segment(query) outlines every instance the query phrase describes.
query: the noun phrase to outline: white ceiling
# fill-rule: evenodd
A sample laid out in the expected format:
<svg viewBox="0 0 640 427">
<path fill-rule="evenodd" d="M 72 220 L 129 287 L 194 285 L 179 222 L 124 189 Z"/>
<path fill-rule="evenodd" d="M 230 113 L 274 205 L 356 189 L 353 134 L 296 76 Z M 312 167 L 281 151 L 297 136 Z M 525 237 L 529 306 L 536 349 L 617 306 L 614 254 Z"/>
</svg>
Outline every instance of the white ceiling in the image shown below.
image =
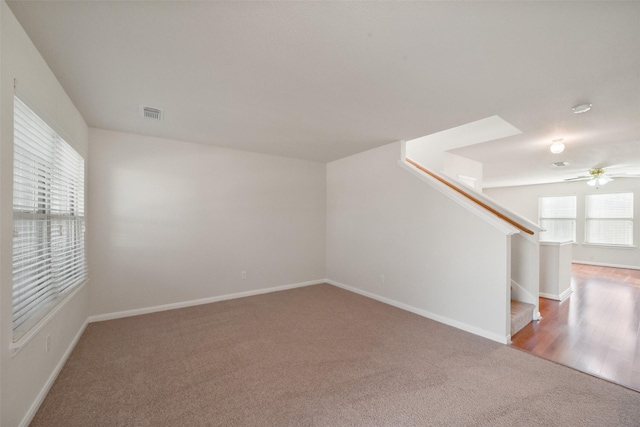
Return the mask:
<svg viewBox="0 0 640 427">
<path fill-rule="evenodd" d="M 69 1 L 8 1 L 11 8 L 90 126 L 325 162 L 402 139 L 412 139 L 495 115 L 521 130 L 522 134 L 455 150 L 459 154 L 484 163 L 485 186 L 552 182 L 583 174 L 593 166 L 615 167 L 615 172 L 640 173 L 640 2 L 357 2 Z M 139 104 L 165 109 L 163 122 L 152 122 L 139 117 Z M 548 150 L 552 137 L 565 137 L 565 153 L 553 156 Z M 573 115 L 570 107 L 587 101 L 594 104 L 591 112 Z M 571 164 L 561 170 L 550 165 L 553 161 L 567 161 Z"/>
</svg>

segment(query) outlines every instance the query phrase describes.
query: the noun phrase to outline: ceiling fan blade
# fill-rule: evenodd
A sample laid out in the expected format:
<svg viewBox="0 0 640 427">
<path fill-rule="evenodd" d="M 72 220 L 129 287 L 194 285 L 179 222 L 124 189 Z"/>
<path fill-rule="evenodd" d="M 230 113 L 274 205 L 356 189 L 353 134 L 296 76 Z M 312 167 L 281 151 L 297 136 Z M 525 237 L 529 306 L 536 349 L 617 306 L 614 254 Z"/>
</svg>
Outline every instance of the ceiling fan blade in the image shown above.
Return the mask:
<svg viewBox="0 0 640 427">
<path fill-rule="evenodd" d="M 622 173 L 620 174 L 610 174 L 609 176 L 613 178 L 640 178 L 640 174 L 632 174 Z"/>
<path fill-rule="evenodd" d="M 581 176 L 572 178 L 565 179 L 563 180 L 567 182 L 576 181 L 587 180 L 593 178 L 592 176 Z"/>
</svg>

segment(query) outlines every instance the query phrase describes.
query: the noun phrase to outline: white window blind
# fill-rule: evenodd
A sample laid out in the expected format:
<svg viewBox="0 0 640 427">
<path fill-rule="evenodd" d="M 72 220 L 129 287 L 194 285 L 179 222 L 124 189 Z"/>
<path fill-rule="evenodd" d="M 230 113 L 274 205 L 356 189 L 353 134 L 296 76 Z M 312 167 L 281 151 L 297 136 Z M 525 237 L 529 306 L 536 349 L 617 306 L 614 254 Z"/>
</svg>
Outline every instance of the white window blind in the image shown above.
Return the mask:
<svg viewBox="0 0 640 427">
<path fill-rule="evenodd" d="M 84 218 L 84 160 L 18 97 L 14 97 L 14 164 L 13 187 L 13 330 L 14 341 L 18 340 L 26 331 L 49 312 L 61 299 L 84 281 L 87 275 L 84 242 L 85 223 Z"/>
<path fill-rule="evenodd" d="M 586 202 L 586 243 L 601 244 L 631 246 L 633 245 L 633 193 L 612 193 L 608 194 L 595 194 L 587 195 Z"/>
<path fill-rule="evenodd" d="M 576 218 L 576 196 L 556 196 L 552 197 L 541 197 L 539 200 L 539 225 L 547 231 L 541 233 L 540 239 L 543 241 L 571 241 L 575 242 Z"/>
</svg>

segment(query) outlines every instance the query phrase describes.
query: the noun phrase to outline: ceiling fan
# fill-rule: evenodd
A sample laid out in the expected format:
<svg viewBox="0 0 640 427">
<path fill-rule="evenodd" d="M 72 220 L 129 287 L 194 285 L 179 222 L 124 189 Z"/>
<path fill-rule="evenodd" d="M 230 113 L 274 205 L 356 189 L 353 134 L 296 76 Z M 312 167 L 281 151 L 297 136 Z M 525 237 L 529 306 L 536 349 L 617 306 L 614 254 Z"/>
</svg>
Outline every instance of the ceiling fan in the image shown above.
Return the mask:
<svg viewBox="0 0 640 427">
<path fill-rule="evenodd" d="M 640 177 L 640 175 L 634 174 L 625 174 L 627 173 L 613 175 L 606 172 L 605 168 L 593 168 L 588 170 L 589 175 L 578 176 L 578 177 L 566 179 L 564 181 L 570 182 L 574 181 L 587 180 L 587 185 L 592 186 L 598 188 L 610 182 L 615 178 L 632 177 Z"/>
</svg>

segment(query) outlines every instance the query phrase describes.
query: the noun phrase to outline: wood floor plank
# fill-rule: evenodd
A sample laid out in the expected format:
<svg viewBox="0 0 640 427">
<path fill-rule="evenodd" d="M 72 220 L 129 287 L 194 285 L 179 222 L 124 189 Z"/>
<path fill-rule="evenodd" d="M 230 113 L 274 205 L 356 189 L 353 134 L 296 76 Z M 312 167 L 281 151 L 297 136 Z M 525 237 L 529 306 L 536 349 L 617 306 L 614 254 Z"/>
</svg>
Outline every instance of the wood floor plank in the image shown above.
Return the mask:
<svg viewBox="0 0 640 427">
<path fill-rule="evenodd" d="M 640 270 L 614 268 L 579 264 L 572 264 L 572 293 L 567 300 L 561 302 L 540 297 L 540 311 L 543 319 L 538 322 L 532 322 L 512 337 L 512 345 L 542 357 L 601 377 L 628 387 L 640 390 Z"/>
</svg>

